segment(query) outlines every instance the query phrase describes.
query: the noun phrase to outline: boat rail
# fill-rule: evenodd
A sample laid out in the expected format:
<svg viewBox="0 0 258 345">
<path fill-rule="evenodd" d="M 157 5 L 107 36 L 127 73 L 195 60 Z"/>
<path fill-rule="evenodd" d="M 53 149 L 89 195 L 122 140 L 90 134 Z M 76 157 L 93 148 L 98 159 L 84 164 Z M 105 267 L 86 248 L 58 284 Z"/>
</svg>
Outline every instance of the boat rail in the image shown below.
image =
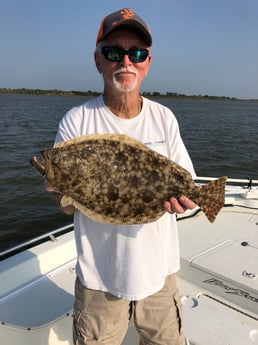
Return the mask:
<svg viewBox="0 0 258 345">
<path fill-rule="evenodd" d="M 226 184 L 229 185 L 235 184 L 245 186 L 247 187 L 258 186 L 258 179 L 246 178 L 246 179 L 228 178 Z M 204 177 L 198 176 L 195 180 L 195 182 L 199 182 L 198 183 L 211 181 L 216 179 L 219 177 Z"/>
<path fill-rule="evenodd" d="M 28 240 L 10 248 L 0 252 L 0 261 L 1 261 L 7 258 L 25 250 L 47 241 L 56 241 L 57 237 L 58 237 L 64 234 L 73 230 L 73 223 L 64 226 L 48 232 L 44 234 Z"/>
</svg>

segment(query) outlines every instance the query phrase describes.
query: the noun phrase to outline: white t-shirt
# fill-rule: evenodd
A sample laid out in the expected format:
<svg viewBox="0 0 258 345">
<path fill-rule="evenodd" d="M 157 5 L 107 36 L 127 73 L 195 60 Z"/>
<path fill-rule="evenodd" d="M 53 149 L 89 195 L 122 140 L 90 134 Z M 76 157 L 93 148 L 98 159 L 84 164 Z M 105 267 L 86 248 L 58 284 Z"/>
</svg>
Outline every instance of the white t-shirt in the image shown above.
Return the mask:
<svg viewBox="0 0 258 345">
<path fill-rule="evenodd" d="M 76 244 L 78 253 L 77 268 L 77 274 L 82 284 L 91 289 L 106 291 L 118 297 L 130 300 L 140 300 L 160 290 L 163 286 L 167 275 L 177 272 L 180 265 L 179 248 L 177 226 L 175 215 L 165 213 L 158 221 L 141 225 L 114 225 L 99 223 L 88 218 L 76 210 L 74 217 L 74 221 Z M 56 138 L 56 142 L 67 140 L 85 134 L 100 133 L 117 133 L 126 134 L 137 139 L 154 150 L 176 162 L 189 171 L 194 178 L 195 174 L 192 163 L 180 136 L 177 120 L 171 111 L 166 107 L 143 97 L 143 106 L 141 112 L 135 117 L 131 119 L 122 119 L 114 115 L 103 102 L 104 97 L 100 96 L 70 110 L 61 120 Z"/>
</svg>

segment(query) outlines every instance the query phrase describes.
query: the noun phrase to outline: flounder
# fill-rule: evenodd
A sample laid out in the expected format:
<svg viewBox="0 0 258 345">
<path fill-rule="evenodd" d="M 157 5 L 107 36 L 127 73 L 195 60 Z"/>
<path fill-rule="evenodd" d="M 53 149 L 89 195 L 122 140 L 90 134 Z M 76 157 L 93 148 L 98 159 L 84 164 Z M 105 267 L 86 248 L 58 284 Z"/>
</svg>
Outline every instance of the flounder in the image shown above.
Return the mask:
<svg viewBox="0 0 258 345">
<path fill-rule="evenodd" d="M 40 152 L 44 160 L 44 165 L 33 156 L 31 163 L 46 179 L 50 185 L 58 189 L 64 195 L 61 201 L 62 206 L 73 205 L 80 211 L 95 221 L 113 224 L 141 224 L 156 221 L 165 213 L 163 202 L 173 196 L 177 198 L 184 195 L 194 201 L 203 211 L 210 222 L 214 222 L 216 216 L 224 204 L 224 200 L 226 177 L 222 177 L 202 186 L 196 186 L 189 172 L 179 165 L 149 148 L 140 142 L 126 135 L 120 134 L 93 134 L 79 137 L 56 144 L 53 148 Z"/>
</svg>

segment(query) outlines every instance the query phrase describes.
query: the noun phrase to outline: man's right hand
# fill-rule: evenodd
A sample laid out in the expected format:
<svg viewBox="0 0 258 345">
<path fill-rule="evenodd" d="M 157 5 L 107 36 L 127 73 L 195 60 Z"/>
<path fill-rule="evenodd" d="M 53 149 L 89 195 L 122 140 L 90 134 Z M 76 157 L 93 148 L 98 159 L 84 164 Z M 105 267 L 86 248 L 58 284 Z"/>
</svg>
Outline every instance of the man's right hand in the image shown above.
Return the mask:
<svg viewBox="0 0 258 345">
<path fill-rule="evenodd" d="M 65 214 L 70 215 L 74 214 L 74 213 L 76 209 L 73 205 L 69 205 L 64 207 L 61 205 L 61 200 L 63 196 L 63 193 L 62 193 L 56 188 L 50 185 L 46 179 L 45 184 L 45 189 L 52 194 L 53 197 L 59 207 Z"/>
</svg>

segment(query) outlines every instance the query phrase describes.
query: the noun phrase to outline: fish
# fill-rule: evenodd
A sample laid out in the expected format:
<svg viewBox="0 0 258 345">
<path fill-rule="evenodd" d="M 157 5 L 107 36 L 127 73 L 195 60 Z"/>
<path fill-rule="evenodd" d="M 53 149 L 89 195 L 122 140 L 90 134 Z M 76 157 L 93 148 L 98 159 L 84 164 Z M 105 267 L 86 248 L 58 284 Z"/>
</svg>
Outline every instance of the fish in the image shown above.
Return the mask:
<svg viewBox="0 0 258 345">
<path fill-rule="evenodd" d="M 35 156 L 31 158 L 30 162 L 45 178 L 49 184 L 63 194 L 61 201 L 62 206 L 74 205 L 83 214 L 97 222 L 112 224 L 122 224 L 126 225 L 150 223 L 159 219 L 166 211 L 163 203 L 171 197 L 179 198 L 182 194 L 194 201 L 204 213 L 209 221 L 213 224 L 218 213 L 224 205 L 226 176 L 215 179 L 204 185 L 199 185 L 195 183 L 190 173 L 181 166 L 137 140 L 125 134 L 90 134 L 81 136 L 56 144 L 51 148 L 41 151 L 43 161 L 39 161 Z"/>
</svg>

